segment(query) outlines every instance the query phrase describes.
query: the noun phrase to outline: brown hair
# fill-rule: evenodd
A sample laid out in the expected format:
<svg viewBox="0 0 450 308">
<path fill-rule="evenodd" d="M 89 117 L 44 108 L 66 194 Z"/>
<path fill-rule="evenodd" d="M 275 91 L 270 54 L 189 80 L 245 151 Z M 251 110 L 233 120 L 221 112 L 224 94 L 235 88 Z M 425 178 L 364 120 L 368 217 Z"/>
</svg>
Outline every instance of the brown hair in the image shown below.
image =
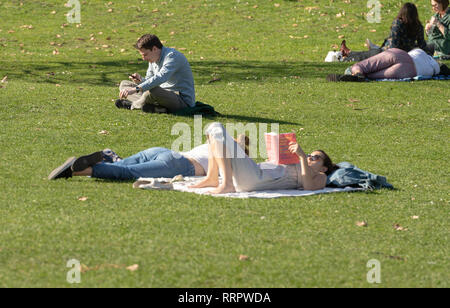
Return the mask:
<svg viewBox="0 0 450 308">
<path fill-rule="evenodd" d="M 332 162 L 331 158 L 327 155 L 325 151 L 321 150 L 317 150 L 317 151 L 322 153 L 324 157 L 323 158 L 323 164 L 327 169 L 327 171 L 325 173 L 327 176 L 330 175 L 339 168 L 337 165 Z"/>
<path fill-rule="evenodd" d="M 163 45 L 159 39 L 156 35 L 149 34 L 145 34 L 139 38 L 136 44 L 135 43 L 135 48 L 139 49 L 143 49 L 152 50 L 155 45 L 158 49 L 162 49 Z"/>
<path fill-rule="evenodd" d="M 423 31 L 423 26 L 419 19 L 418 11 L 416 5 L 412 3 L 405 3 L 401 9 L 396 19 L 400 20 L 406 25 L 407 33 L 408 37 L 413 38 L 415 38 L 420 31 Z"/>
<path fill-rule="evenodd" d="M 250 141 L 249 137 L 244 134 L 242 134 L 237 137 L 236 141 L 241 147 L 245 152 L 248 157 L 249 155 Z"/>
<path fill-rule="evenodd" d="M 433 0 L 436 2 L 442 5 L 443 6 L 443 10 L 446 11 L 449 5 L 449 0 Z"/>
</svg>

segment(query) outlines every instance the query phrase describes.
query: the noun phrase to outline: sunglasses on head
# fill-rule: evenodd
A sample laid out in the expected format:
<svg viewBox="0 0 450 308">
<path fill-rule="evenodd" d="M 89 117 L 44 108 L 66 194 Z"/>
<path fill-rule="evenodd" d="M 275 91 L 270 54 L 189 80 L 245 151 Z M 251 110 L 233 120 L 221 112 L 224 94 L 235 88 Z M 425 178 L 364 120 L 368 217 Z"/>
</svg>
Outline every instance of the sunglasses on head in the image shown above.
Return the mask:
<svg viewBox="0 0 450 308">
<path fill-rule="evenodd" d="M 312 155 L 311 154 L 307 155 L 308 159 L 309 157 L 311 161 L 316 161 L 322 158 L 320 155 Z"/>
</svg>

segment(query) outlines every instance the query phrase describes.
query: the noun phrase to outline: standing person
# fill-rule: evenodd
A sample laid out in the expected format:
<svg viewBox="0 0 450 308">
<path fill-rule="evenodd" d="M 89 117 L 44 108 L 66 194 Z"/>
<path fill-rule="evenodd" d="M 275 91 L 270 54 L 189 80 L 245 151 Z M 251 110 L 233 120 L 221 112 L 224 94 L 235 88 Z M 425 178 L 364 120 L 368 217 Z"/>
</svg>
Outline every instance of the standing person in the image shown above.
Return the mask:
<svg viewBox="0 0 450 308">
<path fill-rule="evenodd" d="M 432 18 L 425 28 L 428 35 L 429 48 L 441 53 L 445 55 L 450 55 L 450 15 L 449 0 L 432 0 L 431 3 L 433 10 L 436 14 Z"/>
<path fill-rule="evenodd" d="M 421 22 L 420 23 L 417 7 L 412 3 L 405 3 L 402 7 L 399 13 L 393 22 L 391 28 L 391 32 L 388 38 L 386 39 L 381 47 L 374 45 L 368 40 L 367 40 L 370 50 L 366 52 L 352 52 L 346 45 L 346 41 L 344 40 L 341 45 L 341 52 L 345 58 L 344 61 L 361 61 L 380 53 L 391 48 L 396 48 L 408 52 L 417 47 L 422 49 L 428 52 L 427 45 L 424 36 L 424 28 Z"/>
<path fill-rule="evenodd" d="M 170 113 L 189 107 L 195 107 L 195 92 L 193 75 L 188 61 L 184 55 L 175 49 L 163 46 L 157 35 L 146 34 L 137 40 L 136 46 L 143 60 L 149 62 L 149 66 L 145 78 L 141 77 L 137 72 L 129 76 L 132 81 L 122 81 L 120 85 L 120 99 L 116 101 L 117 108 L 136 109 L 142 109 L 146 112 L 154 112 L 156 108 L 165 109 Z"/>
</svg>

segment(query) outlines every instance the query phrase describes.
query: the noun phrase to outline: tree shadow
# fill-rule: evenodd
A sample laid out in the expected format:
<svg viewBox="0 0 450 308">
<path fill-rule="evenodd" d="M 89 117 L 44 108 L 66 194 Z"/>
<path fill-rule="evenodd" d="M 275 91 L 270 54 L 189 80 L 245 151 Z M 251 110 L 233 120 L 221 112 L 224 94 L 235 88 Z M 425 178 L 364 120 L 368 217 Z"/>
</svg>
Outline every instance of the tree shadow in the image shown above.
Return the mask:
<svg viewBox="0 0 450 308">
<path fill-rule="evenodd" d="M 43 63 L 0 61 L 0 66 L 5 75 L 11 80 L 18 80 L 39 83 L 89 85 L 116 86 L 120 81 L 128 78 L 128 74 L 134 72 L 145 72 L 148 65 L 139 59 L 126 60 L 92 62 L 78 61 L 60 61 Z M 191 66 L 197 85 L 207 84 L 212 86 L 219 84 L 234 82 L 249 82 L 262 81 L 274 78 L 314 79 L 319 78 L 324 78 L 328 73 L 336 70 L 336 65 L 325 63 L 290 61 L 235 61 L 191 61 Z M 338 65 L 339 69 L 343 66 Z"/>
</svg>

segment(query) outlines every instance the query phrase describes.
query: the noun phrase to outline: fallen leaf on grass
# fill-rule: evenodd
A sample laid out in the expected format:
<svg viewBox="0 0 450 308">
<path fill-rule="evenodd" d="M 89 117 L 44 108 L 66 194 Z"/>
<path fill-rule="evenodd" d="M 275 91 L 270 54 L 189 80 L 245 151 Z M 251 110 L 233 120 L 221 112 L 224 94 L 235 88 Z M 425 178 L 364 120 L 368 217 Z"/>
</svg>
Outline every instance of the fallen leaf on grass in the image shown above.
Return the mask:
<svg viewBox="0 0 450 308">
<path fill-rule="evenodd" d="M 126 265 L 110 264 L 103 264 L 92 267 L 88 267 L 87 265 L 83 264 L 81 264 L 81 273 L 84 273 L 90 271 L 97 271 L 103 269 L 125 269 L 133 272 L 137 270 L 138 270 L 139 266 L 140 265 L 136 264 L 126 267 Z"/>
<path fill-rule="evenodd" d="M 83 202 L 88 200 L 88 197 L 79 197 L 78 200 Z"/>
<path fill-rule="evenodd" d="M 408 231 L 408 228 L 403 227 L 399 224 L 394 224 L 393 226 L 396 231 Z"/>
<path fill-rule="evenodd" d="M 98 133 L 104 135 L 110 134 L 109 133 L 109 132 L 105 130 L 103 130 Z"/>
<path fill-rule="evenodd" d="M 351 98 L 347 99 L 349 100 L 349 102 L 353 103 L 360 102 L 360 100 Z"/>
<path fill-rule="evenodd" d="M 132 272 L 136 271 L 137 269 L 138 271 L 139 265 L 137 264 L 136 264 L 126 267 L 126 269 Z"/>
<path fill-rule="evenodd" d="M 5 76 L 1 81 L 1 83 L 6 83 L 8 78 L 8 76 Z"/>
<path fill-rule="evenodd" d="M 245 255 L 240 255 L 239 258 L 240 261 L 245 261 L 249 259 L 249 257 Z"/>
<path fill-rule="evenodd" d="M 357 223 L 356 221 L 356 226 L 361 227 L 367 227 L 368 225 L 369 224 L 365 221 L 358 221 Z"/>
<path fill-rule="evenodd" d="M 411 218 L 415 220 L 419 219 L 421 217 L 417 216 L 412 216 Z"/>
</svg>

